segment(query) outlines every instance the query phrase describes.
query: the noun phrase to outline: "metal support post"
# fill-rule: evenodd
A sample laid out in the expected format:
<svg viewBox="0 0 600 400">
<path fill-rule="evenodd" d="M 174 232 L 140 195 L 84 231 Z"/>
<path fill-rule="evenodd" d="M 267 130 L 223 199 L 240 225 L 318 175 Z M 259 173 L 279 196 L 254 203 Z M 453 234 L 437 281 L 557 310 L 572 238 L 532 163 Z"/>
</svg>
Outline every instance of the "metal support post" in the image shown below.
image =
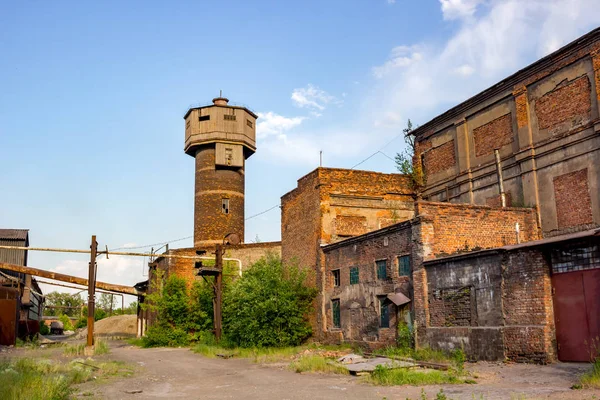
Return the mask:
<svg viewBox="0 0 600 400">
<path fill-rule="evenodd" d="M 223 264 L 223 245 L 217 243 L 216 248 L 216 260 L 215 267 L 217 271 L 215 279 L 215 292 L 214 315 L 214 321 L 215 335 L 217 342 L 220 341 L 222 333 L 222 286 Z"/>
<path fill-rule="evenodd" d="M 89 266 L 88 287 L 88 313 L 87 330 L 88 328 L 87 337 L 87 346 L 92 347 L 94 343 L 93 334 L 94 327 L 95 309 L 95 289 L 96 267 L 97 246 L 98 246 L 95 235 L 93 235 L 91 241 L 91 254 Z"/>
</svg>

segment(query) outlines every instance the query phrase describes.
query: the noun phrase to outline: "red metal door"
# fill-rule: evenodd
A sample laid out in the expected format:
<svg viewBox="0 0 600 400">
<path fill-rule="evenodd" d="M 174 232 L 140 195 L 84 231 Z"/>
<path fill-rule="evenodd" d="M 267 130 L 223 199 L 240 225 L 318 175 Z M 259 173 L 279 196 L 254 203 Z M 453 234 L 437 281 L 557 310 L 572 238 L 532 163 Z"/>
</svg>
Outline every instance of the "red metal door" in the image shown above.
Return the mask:
<svg viewBox="0 0 600 400">
<path fill-rule="evenodd" d="M 580 271 L 554 274 L 552 280 L 554 291 L 554 308 L 556 327 L 556 334 L 558 349 L 558 358 L 562 361 L 579 361 L 588 362 L 599 348 L 600 324 L 600 268 Z"/>
<path fill-rule="evenodd" d="M 17 327 L 17 300 L 11 299 L 10 300 L 4 299 L 0 299 L 0 345 L 13 345 L 16 343 Z"/>
</svg>

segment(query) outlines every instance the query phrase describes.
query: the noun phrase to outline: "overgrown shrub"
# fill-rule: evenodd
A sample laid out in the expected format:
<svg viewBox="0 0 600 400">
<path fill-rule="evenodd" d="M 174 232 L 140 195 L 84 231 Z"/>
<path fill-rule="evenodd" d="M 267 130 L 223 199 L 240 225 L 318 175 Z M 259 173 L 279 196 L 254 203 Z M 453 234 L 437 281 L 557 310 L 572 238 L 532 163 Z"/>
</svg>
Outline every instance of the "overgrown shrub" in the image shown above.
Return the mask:
<svg viewBox="0 0 600 400">
<path fill-rule="evenodd" d="M 63 327 L 64 331 L 73 331 L 74 329 L 74 327 L 70 319 L 67 315 L 63 314 L 59 316 L 59 320 L 63 323 Z"/>
<path fill-rule="evenodd" d="M 271 347 L 294 346 L 300 344 L 310 336 L 312 332 L 307 316 L 311 310 L 313 300 L 317 291 L 305 284 L 306 274 L 303 270 L 294 265 L 284 265 L 280 258 L 273 255 L 269 255 L 261 259 L 247 270 L 242 277 L 235 281 L 224 297 L 224 325 L 225 333 L 230 341 L 241 347 Z"/>
<path fill-rule="evenodd" d="M 40 329 L 40 334 L 43 335 L 49 335 L 50 333 L 50 328 L 43 322 L 41 322 Z"/>
<path fill-rule="evenodd" d="M 212 325 L 212 304 L 209 311 L 207 303 L 212 303 L 212 290 L 207 290 L 207 286 L 197 282 L 193 285 L 191 291 L 188 289 L 186 281 L 178 276 L 172 275 L 164 283 L 162 289 L 148 296 L 151 309 L 157 312 L 157 322 L 149 328 L 143 340 L 143 346 L 148 347 L 171 346 L 185 346 L 195 339 L 198 333 L 210 329 Z"/>
</svg>

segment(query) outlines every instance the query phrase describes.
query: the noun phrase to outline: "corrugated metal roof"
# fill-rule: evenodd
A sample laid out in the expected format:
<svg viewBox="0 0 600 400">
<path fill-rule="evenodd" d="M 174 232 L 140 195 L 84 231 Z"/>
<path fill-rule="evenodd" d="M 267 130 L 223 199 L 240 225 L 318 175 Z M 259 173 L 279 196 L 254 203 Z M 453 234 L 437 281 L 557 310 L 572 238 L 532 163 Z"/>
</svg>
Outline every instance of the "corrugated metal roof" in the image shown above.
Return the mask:
<svg viewBox="0 0 600 400">
<path fill-rule="evenodd" d="M 27 239 L 29 229 L 0 229 L 0 239 L 19 240 L 23 240 Z"/>
</svg>

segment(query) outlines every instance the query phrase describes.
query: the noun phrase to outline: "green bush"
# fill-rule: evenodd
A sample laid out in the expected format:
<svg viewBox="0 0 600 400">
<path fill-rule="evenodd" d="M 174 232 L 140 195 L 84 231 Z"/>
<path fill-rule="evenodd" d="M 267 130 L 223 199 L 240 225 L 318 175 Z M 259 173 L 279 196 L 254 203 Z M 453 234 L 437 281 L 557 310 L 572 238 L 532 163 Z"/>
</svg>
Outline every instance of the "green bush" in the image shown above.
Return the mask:
<svg viewBox="0 0 600 400">
<path fill-rule="evenodd" d="M 43 322 L 41 322 L 40 329 L 40 334 L 43 335 L 49 335 L 50 333 L 50 328 Z"/>
<path fill-rule="evenodd" d="M 143 347 L 170 347 L 187 346 L 190 342 L 190 336 L 187 331 L 181 328 L 173 327 L 164 324 L 160 324 L 148 328 L 146 335 L 143 339 Z"/>
<path fill-rule="evenodd" d="M 291 266 L 283 264 L 280 258 L 269 254 L 250 267 L 241 278 L 234 282 L 224 296 L 224 329 L 229 340 L 240 347 L 273 347 L 294 346 L 300 344 L 310 336 L 312 332 L 307 316 L 311 310 L 313 300 L 316 294 L 316 290 L 305 285 L 306 273 L 295 265 Z"/>
<path fill-rule="evenodd" d="M 64 331 L 73 331 L 74 329 L 74 327 L 70 319 L 67 315 L 63 314 L 59 316 L 59 320 L 63 323 L 63 327 Z"/>
</svg>

